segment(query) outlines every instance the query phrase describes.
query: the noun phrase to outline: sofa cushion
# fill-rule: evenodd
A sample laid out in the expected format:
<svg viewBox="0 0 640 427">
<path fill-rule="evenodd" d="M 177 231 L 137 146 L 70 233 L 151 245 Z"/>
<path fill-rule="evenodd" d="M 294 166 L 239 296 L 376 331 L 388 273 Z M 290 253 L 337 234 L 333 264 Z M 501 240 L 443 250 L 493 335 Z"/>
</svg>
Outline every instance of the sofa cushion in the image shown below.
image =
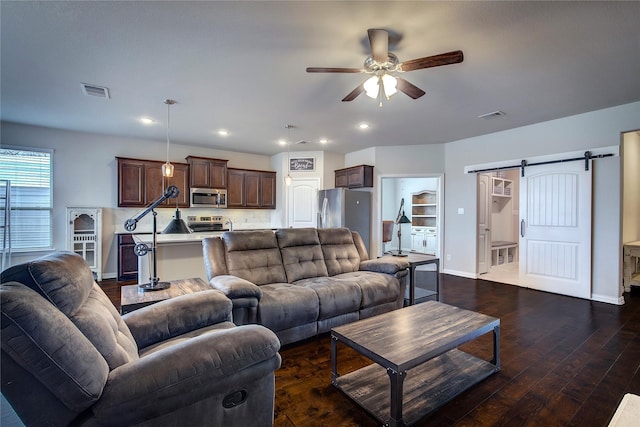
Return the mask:
<svg viewBox="0 0 640 427">
<path fill-rule="evenodd" d="M 356 280 L 348 278 L 325 277 L 303 279 L 294 283 L 296 285 L 312 289 L 316 292 L 319 303 L 319 314 L 318 319 L 321 320 L 348 313 L 357 312 L 360 308 L 362 297 L 362 291 Z"/>
<path fill-rule="evenodd" d="M 276 231 L 276 237 L 281 253 L 284 267 L 287 277 L 288 282 L 291 283 L 302 279 L 316 277 L 326 277 L 328 274 L 318 236 L 317 232 L 315 228 L 299 228 L 295 229 L 280 229 Z"/>
<path fill-rule="evenodd" d="M 228 274 L 242 278 L 258 285 L 283 282 L 287 280 L 275 234 L 267 229 L 259 231 L 245 231 L 225 232 L 222 237 L 226 250 L 225 255 Z"/>
<path fill-rule="evenodd" d="M 391 275 L 364 271 L 358 271 L 350 273 L 344 273 L 333 277 L 334 279 L 347 280 L 357 283 L 362 292 L 361 309 L 390 302 L 397 301 L 400 297 L 400 284 L 398 279 Z"/>
<path fill-rule="evenodd" d="M 17 281 L 36 291 L 70 319 L 75 325 L 93 344 L 104 357 L 110 369 L 138 359 L 138 347 L 128 327 L 105 293 L 95 282 L 90 268 L 82 257 L 74 253 L 66 252 L 58 252 L 51 255 L 9 268 L 2 275 L 2 281 Z"/>
<path fill-rule="evenodd" d="M 358 271 L 361 260 L 357 249 L 354 244 L 352 234 L 350 230 L 346 228 L 329 228 L 317 230 L 325 262 L 329 276 L 334 276 L 338 274 Z"/>
<path fill-rule="evenodd" d="M 319 309 L 319 302 L 315 291 L 307 288 L 286 283 L 275 283 L 262 286 L 263 295 L 258 307 L 258 322 L 275 332 L 316 321 L 318 317 Z"/>
</svg>

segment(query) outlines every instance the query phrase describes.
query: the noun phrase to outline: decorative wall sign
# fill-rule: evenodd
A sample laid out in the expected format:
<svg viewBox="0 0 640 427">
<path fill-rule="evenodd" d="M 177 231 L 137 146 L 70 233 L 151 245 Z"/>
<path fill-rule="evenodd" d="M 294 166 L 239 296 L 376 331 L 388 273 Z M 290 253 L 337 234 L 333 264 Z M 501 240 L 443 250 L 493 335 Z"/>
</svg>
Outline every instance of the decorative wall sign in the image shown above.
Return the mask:
<svg viewBox="0 0 640 427">
<path fill-rule="evenodd" d="M 293 158 L 289 159 L 289 171 L 315 171 L 315 157 L 308 157 L 306 158 Z"/>
</svg>

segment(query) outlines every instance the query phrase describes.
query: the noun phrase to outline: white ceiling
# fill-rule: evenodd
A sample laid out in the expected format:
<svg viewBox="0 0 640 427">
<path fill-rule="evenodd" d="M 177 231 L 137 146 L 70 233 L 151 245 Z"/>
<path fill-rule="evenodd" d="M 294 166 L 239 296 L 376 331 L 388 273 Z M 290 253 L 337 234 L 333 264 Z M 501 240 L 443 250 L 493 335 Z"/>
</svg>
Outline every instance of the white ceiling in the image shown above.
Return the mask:
<svg viewBox="0 0 640 427">
<path fill-rule="evenodd" d="M 166 112 L 165 97 L 177 100 L 171 111 L 171 142 L 268 155 L 284 151 L 277 141 L 288 136 L 284 124 L 295 124 L 289 140 L 310 142 L 292 149 L 327 150 L 345 153 L 373 146 L 443 143 L 640 100 L 640 2 L 549 2 L 533 1 L 495 2 L 212 2 L 1 2 L 1 120 L 65 129 L 165 141 Z M 401 36 L 401 40 L 390 48 L 402 61 L 460 49 L 465 53 L 463 63 L 406 73 L 402 76 L 428 93 L 416 101 L 399 92 L 381 107 L 363 94 L 351 103 L 340 100 L 367 77 L 359 74 L 307 74 L 306 66 L 360 68 L 368 53 L 367 28 L 385 28 Z M 81 82 L 106 86 L 112 95 L 108 101 L 82 94 Z M 507 113 L 503 117 L 487 120 L 476 116 L 497 110 Z M 143 126 L 136 120 L 142 116 L 155 118 L 155 126 Z M 356 127 L 364 120 L 372 126 L 365 132 Z M 226 138 L 215 134 L 222 127 L 231 133 Z M 322 136 L 330 140 L 326 147 L 317 143 Z"/>
</svg>

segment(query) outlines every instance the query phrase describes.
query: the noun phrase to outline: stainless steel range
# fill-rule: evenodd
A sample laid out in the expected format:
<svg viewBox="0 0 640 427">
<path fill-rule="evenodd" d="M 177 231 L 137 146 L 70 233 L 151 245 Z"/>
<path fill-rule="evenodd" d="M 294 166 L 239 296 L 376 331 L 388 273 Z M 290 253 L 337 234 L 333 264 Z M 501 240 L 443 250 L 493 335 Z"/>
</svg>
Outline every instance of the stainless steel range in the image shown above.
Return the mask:
<svg viewBox="0 0 640 427">
<path fill-rule="evenodd" d="M 224 231 L 228 231 L 228 228 L 225 228 L 223 218 L 222 216 L 188 216 L 187 218 L 188 226 L 195 232 L 205 232 Z"/>
</svg>

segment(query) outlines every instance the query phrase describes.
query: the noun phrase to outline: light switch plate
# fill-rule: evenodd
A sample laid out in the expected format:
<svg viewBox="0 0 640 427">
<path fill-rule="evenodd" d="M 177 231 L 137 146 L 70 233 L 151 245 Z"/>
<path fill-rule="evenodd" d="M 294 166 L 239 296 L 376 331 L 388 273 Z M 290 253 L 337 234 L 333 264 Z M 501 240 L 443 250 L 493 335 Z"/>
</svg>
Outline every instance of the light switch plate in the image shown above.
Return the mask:
<svg viewBox="0 0 640 427">
<path fill-rule="evenodd" d="M 464 208 L 458 208 L 458 213 L 459 215 L 463 215 L 464 213 Z"/>
</svg>

